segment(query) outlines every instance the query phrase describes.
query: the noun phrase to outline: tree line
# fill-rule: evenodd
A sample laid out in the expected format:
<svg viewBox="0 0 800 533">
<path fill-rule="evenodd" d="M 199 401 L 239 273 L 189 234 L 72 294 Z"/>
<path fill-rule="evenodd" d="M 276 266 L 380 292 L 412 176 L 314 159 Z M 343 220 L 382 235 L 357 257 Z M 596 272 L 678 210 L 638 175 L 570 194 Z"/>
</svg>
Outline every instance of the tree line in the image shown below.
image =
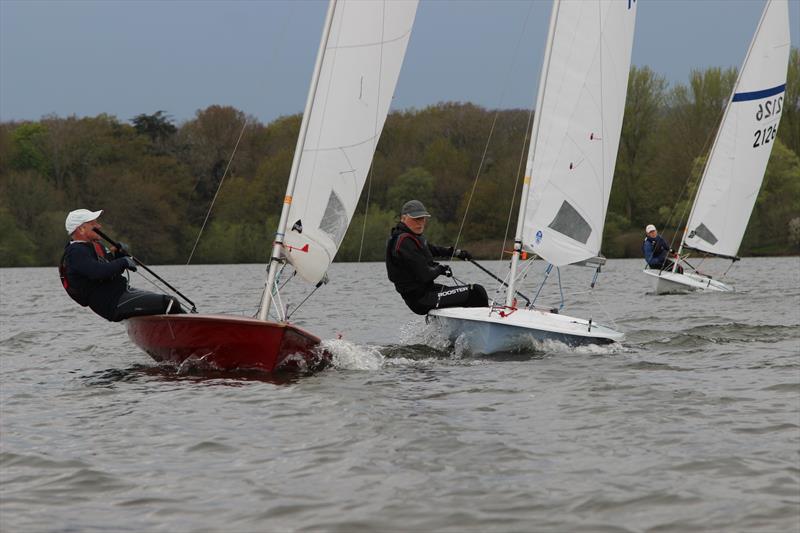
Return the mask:
<svg viewBox="0 0 800 533">
<path fill-rule="evenodd" d="M 0 122 L 0 266 L 54 265 L 68 239 L 63 224 L 67 212 L 75 208 L 105 209 L 102 221 L 108 233 L 129 244 L 138 258 L 153 264 L 194 263 L 266 262 L 277 223 L 301 120 L 300 115 L 280 117 L 267 125 L 233 107 L 210 106 L 177 126 L 164 111 L 139 115 L 126 122 L 107 114 L 84 118 L 47 116 L 38 121 Z M 479 257 L 499 259 L 513 236 L 532 114 L 529 110 L 489 110 L 467 103 L 443 103 L 424 108 L 393 112 L 388 117 L 359 206 L 336 261 L 382 260 L 386 238 L 403 202 L 413 197 L 422 200 L 435 216 L 427 231 L 431 241 L 445 246 L 456 241 Z M 603 253 L 609 257 L 639 257 L 644 225 L 653 222 L 669 237 L 682 224 L 737 74 L 735 69 L 712 68 L 692 72 L 688 82 L 670 87 L 665 78 L 646 67 L 632 67 L 615 176 L 604 233 Z M 739 255 L 797 254 L 800 250 L 800 58 L 793 48 L 781 121 L 764 181 Z"/>
</svg>

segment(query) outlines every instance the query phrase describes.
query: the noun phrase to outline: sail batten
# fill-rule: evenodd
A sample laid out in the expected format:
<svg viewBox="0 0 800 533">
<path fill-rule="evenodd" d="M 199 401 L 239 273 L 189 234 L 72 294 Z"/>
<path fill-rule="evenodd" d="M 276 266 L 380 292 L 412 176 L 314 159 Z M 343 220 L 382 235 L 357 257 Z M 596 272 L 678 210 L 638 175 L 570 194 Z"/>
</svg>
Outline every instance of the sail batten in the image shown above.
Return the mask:
<svg viewBox="0 0 800 533">
<path fill-rule="evenodd" d="M 790 49 L 788 0 L 768 0 L 741 69 L 710 152 L 687 223 L 682 246 L 723 257 L 736 257 L 761 186 L 782 113 Z"/>
</svg>

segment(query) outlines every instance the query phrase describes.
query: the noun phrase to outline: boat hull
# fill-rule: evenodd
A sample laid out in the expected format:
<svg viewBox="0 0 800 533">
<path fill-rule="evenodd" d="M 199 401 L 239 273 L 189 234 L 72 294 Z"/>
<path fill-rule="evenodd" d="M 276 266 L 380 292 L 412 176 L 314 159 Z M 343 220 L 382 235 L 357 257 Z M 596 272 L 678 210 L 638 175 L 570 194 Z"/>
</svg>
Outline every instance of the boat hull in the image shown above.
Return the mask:
<svg viewBox="0 0 800 533">
<path fill-rule="evenodd" d="M 480 308 L 450 308 L 433 310 L 428 314 L 429 320 L 439 325 L 451 342 L 461 342 L 469 353 L 487 355 L 492 353 L 511 352 L 535 349 L 543 343 L 553 341 L 572 347 L 610 344 L 624 340 L 624 334 L 602 325 L 594 323 L 590 324 L 588 320 L 535 309 L 517 309 L 502 316 L 497 310 L 493 311 L 487 307 Z"/>
<path fill-rule="evenodd" d="M 692 273 L 681 273 L 669 271 L 661 271 L 653 269 L 646 269 L 642 272 L 652 277 L 656 278 L 655 287 L 656 294 L 674 294 L 695 291 L 724 292 L 734 292 L 734 288 L 718 280 Z"/>
<path fill-rule="evenodd" d="M 225 371 L 246 370 L 256 370 L 268 372 L 279 370 L 313 370 L 326 365 L 329 361 L 329 355 L 321 349 L 319 338 L 293 325 L 225 315 L 171 314 L 134 317 L 125 320 L 128 334 L 132 341 L 157 361 L 178 366 L 188 362 L 201 366 Z"/>
</svg>

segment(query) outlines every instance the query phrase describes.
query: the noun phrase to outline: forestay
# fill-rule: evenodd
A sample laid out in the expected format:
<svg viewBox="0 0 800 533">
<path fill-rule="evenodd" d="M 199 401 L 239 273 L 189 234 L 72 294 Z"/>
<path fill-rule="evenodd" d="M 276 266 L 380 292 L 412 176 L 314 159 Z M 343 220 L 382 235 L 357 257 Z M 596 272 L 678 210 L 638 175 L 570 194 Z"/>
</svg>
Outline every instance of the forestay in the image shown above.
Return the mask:
<svg viewBox="0 0 800 533">
<path fill-rule="evenodd" d="M 556 266 L 579 262 L 598 255 L 619 142 L 626 96 L 636 12 L 636 1 L 602 0 L 591 2 L 556 2 L 549 56 L 545 58 L 537 114 L 538 126 L 534 127 L 525 179 L 532 180 L 524 216 L 523 245 Z"/>
<path fill-rule="evenodd" d="M 415 16 L 418 0 L 388 1 L 339 1 L 335 5 L 331 27 L 308 120 L 307 132 L 302 145 L 298 170 L 285 236 L 287 255 L 301 277 L 314 284 L 323 278 L 341 243 L 353 215 L 370 167 L 375 149 L 389 109 Z"/>
<path fill-rule="evenodd" d="M 766 6 L 743 65 L 710 154 L 688 222 L 685 243 L 689 247 L 713 254 L 731 257 L 736 256 L 762 182 L 782 112 L 790 48 L 789 18 L 787 0 L 770 0 Z"/>
</svg>

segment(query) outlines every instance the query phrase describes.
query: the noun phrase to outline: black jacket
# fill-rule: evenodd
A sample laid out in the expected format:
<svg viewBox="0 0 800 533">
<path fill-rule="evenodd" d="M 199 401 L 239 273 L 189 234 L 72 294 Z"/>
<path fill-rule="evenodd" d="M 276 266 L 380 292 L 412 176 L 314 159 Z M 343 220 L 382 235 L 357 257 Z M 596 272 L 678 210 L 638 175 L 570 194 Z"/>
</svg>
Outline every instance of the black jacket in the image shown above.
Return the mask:
<svg viewBox="0 0 800 533">
<path fill-rule="evenodd" d="M 113 320 L 120 297 L 127 287 L 127 279 L 122 275 L 127 263 L 124 258 L 97 251 L 92 243 L 73 241 L 66 246 L 61 260 L 60 269 L 62 276 L 62 281 L 69 295 L 77 302 L 83 306 L 88 306 L 96 313 L 108 320 Z"/>
<path fill-rule="evenodd" d="M 434 287 L 434 279 L 445 272 L 445 267 L 434 261 L 433 257 L 450 257 L 454 251 L 452 247 L 446 248 L 430 244 L 423 235 L 414 234 L 403 222 L 393 228 L 386 247 L 386 264 L 388 277 L 395 285 L 396 289 L 406 300 L 419 298 Z"/>
</svg>

